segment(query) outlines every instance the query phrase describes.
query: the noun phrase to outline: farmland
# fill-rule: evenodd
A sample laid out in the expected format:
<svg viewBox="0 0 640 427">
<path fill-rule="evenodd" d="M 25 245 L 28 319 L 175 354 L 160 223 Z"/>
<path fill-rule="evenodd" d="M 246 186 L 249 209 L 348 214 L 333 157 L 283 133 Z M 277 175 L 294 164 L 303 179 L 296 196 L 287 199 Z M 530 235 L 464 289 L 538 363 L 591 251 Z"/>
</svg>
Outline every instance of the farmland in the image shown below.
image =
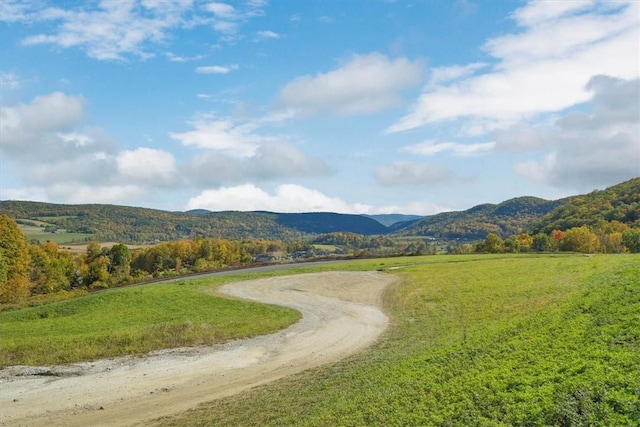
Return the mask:
<svg viewBox="0 0 640 427">
<path fill-rule="evenodd" d="M 640 263 L 637 256 L 492 256 L 446 257 L 413 258 L 403 266 L 400 259 L 378 263 L 378 268 L 397 267 L 403 283 L 387 295 L 387 306 L 393 325 L 384 339 L 368 351 L 330 367 L 307 372 L 256 391 L 203 405 L 176 418 L 162 419 L 157 425 L 473 425 L 637 425 L 640 419 Z M 373 268 L 373 261 L 366 261 L 351 268 Z"/>
<path fill-rule="evenodd" d="M 385 271 L 401 279 L 399 283 L 388 288 L 383 305 L 391 325 L 375 346 L 342 361 L 309 370 L 241 394 L 207 403 L 181 414 L 156 420 L 156 425 L 180 426 L 190 425 L 637 425 L 640 420 L 640 261 L 636 254 L 587 256 L 564 254 L 521 255 L 486 255 L 406 257 L 359 261 L 294 270 L 293 273 L 330 270 Z M 164 314 L 181 307 L 202 307 L 185 312 L 178 326 L 223 322 L 229 315 L 203 320 L 204 312 L 224 312 L 229 306 L 237 307 L 236 327 L 243 331 L 267 317 L 274 321 L 269 328 L 281 327 L 295 320 L 295 312 L 257 305 L 240 307 L 233 300 L 223 299 L 212 305 L 212 297 L 203 291 L 233 280 L 257 277 L 253 274 L 241 274 L 231 277 L 202 279 L 105 291 L 69 301 L 2 313 L 3 338 L 10 335 L 25 336 L 20 357 L 29 364 L 28 352 L 36 352 L 34 342 L 60 344 L 71 331 L 42 338 L 49 327 L 37 326 L 69 314 L 74 328 L 81 328 L 88 343 L 116 328 L 94 329 L 97 323 L 108 322 L 106 313 L 122 312 L 128 318 L 137 319 L 136 310 L 155 313 L 135 322 L 142 331 L 154 329 L 153 324 L 168 325 Z M 143 336 L 127 331 L 128 344 L 147 340 Z M 166 342 L 161 347 L 190 344 Z M 126 305 L 112 305 L 119 299 L 130 302 Z M 140 347 L 130 352 L 137 354 L 148 350 Z M 29 328 L 37 333 L 28 334 L 19 327 Z M 75 313 L 64 311 L 62 307 L 74 307 Z M 270 277 L 292 272 L 270 272 Z"/>
</svg>

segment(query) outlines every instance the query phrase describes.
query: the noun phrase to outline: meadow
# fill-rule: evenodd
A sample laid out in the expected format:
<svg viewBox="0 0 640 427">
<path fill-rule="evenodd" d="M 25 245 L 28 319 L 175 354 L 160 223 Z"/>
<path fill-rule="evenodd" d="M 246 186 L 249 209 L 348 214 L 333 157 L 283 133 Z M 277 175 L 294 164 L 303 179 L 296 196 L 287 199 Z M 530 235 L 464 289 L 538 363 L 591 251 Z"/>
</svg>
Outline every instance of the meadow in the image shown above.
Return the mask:
<svg viewBox="0 0 640 427">
<path fill-rule="evenodd" d="M 387 291 L 384 308 L 392 324 L 380 341 L 362 353 L 338 363 L 302 373 L 243 394 L 211 402 L 174 417 L 157 420 L 159 426 L 261 425 L 355 426 L 384 425 L 392 426 L 599 425 L 634 426 L 640 424 L 640 257 L 636 255 L 499 255 L 408 257 L 355 261 L 342 264 L 268 273 L 274 275 L 327 270 L 381 270 L 400 276 L 401 282 Z M 111 356 L 124 350 L 137 355 L 164 346 L 205 344 L 238 336 L 259 334 L 285 326 L 298 319 L 296 311 L 211 296 L 204 291 L 232 280 L 255 278 L 257 274 L 230 276 L 109 290 L 67 301 L 0 313 L 1 364 L 44 364 Z"/>
<path fill-rule="evenodd" d="M 45 232 L 43 228 L 39 226 L 29 225 L 20 225 L 20 228 L 24 234 L 28 241 L 34 241 L 45 242 L 50 241 L 55 242 L 60 245 L 73 243 L 84 242 L 92 238 L 93 234 L 83 233 L 77 233 L 64 231 L 60 231 L 55 233 Z"/>
<path fill-rule="evenodd" d="M 173 282 L 109 290 L 65 300 L 0 313 L 0 367 L 15 365 L 46 365 L 90 360 L 127 355 L 141 355 L 154 350 L 187 346 L 209 345 L 268 333 L 281 329 L 297 321 L 300 315 L 297 311 L 286 308 L 230 299 L 206 294 L 205 289 L 230 281 L 227 277 Z"/>
<path fill-rule="evenodd" d="M 571 426 L 635 426 L 640 424 L 640 258 L 636 255 L 598 255 L 594 257 L 562 255 L 518 256 L 476 255 L 403 258 L 354 263 L 344 269 L 391 269 L 402 277 L 402 283 L 386 294 L 386 309 L 394 324 L 378 344 L 357 356 L 331 366 L 307 372 L 248 393 L 202 405 L 177 417 L 161 419 L 156 425 L 169 426 L 255 425 L 358 426 L 384 425 L 389 426 L 537 426 L 548 425 Z"/>
</svg>

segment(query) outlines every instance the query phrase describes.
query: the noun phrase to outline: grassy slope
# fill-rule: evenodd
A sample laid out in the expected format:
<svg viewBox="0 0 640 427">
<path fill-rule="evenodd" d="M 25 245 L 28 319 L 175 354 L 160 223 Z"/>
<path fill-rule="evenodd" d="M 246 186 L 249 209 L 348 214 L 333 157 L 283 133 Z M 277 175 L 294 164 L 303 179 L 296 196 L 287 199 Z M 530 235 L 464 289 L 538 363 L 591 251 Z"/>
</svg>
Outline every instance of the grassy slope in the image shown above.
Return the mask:
<svg viewBox="0 0 640 427">
<path fill-rule="evenodd" d="M 210 403 L 175 418 L 160 420 L 160 425 L 318 425 L 638 425 L 640 421 L 640 257 L 631 255 L 588 256 L 540 256 L 448 256 L 370 261 L 353 265 L 363 269 L 413 263 L 397 271 L 404 282 L 387 295 L 387 307 L 394 325 L 380 343 L 364 353 L 332 366 L 307 372 L 246 394 Z"/>
<path fill-rule="evenodd" d="M 132 354 L 142 354 L 156 349 L 217 343 L 232 339 L 268 333 L 285 327 L 299 319 L 299 313 L 290 309 L 222 298 L 205 294 L 204 290 L 215 283 L 229 282 L 231 278 L 217 278 L 116 289 L 65 301 L 56 302 L 35 307 L 0 313 L 0 366 L 24 364 L 31 365 L 53 364 Z"/>
</svg>

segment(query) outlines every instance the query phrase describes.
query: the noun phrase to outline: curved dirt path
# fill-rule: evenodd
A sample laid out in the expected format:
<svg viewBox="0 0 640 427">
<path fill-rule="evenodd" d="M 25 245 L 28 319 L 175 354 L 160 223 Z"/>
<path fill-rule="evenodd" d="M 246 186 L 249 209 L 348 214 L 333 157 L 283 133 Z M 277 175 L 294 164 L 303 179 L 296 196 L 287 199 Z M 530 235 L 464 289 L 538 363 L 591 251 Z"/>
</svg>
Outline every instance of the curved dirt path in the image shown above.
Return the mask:
<svg viewBox="0 0 640 427">
<path fill-rule="evenodd" d="M 0 371 L 0 425 L 23 426 L 108 426 L 143 425 L 147 420 L 184 411 L 200 403 L 230 395 L 319 365 L 334 362 L 359 351 L 373 343 L 387 326 L 387 319 L 380 309 L 383 290 L 397 279 L 393 276 L 378 272 L 325 272 L 252 280 L 225 285 L 220 291 L 231 296 L 286 306 L 299 310 L 303 315 L 302 320 L 288 328 L 273 334 L 212 347 L 162 351 L 145 358 L 122 358 L 46 368 L 13 367 Z"/>
</svg>

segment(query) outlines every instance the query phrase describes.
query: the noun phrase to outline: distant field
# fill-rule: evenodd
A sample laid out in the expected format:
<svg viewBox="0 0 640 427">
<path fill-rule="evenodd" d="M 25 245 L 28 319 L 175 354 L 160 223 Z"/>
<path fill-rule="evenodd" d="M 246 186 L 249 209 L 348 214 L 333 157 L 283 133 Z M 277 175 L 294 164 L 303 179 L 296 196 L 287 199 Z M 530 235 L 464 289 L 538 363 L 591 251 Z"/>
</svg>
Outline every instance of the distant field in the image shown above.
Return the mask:
<svg viewBox="0 0 640 427">
<path fill-rule="evenodd" d="M 304 373 L 252 392 L 209 403 L 175 418 L 162 419 L 157 425 L 168 426 L 254 425 L 269 426 L 385 425 L 394 426 L 521 426 L 552 425 L 575 426 L 640 426 L 640 255 L 598 255 L 594 257 L 548 255 L 506 256 L 473 255 L 400 258 L 353 263 L 347 268 L 368 269 L 392 269 L 404 282 L 387 295 L 386 304 L 393 326 L 384 339 L 371 349 L 344 362 Z"/>
<path fill-rule="evenodd" d="M 29 241 L 33 240 L 37 240 L 41 242 L 52 241 L 61 244 L 66 244 L 84 242 L 91 238 L 93 234 L 61 232 L 56 233 L 44 232 L 42 227 L 32 226 L 18 225 Z"/>
</svg>

